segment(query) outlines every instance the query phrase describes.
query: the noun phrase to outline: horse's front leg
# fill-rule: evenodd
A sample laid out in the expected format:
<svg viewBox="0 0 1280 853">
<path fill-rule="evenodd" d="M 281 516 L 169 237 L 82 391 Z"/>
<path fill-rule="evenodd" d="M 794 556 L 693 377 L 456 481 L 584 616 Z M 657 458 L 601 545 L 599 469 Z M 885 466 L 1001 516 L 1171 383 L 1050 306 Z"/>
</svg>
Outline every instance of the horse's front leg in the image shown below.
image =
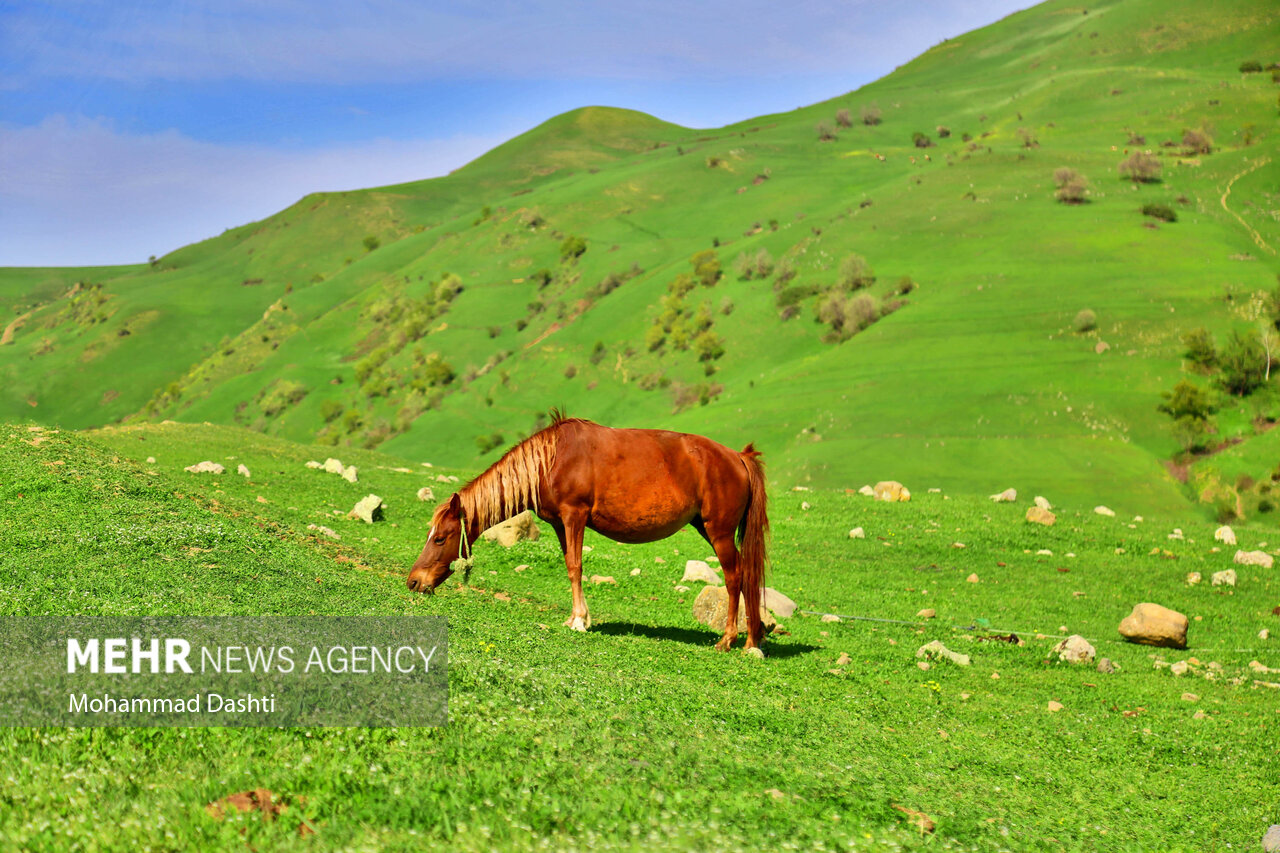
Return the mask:
<svg viewBox="0 0 1280 853">
<path fill-rule="evenodd" d="M 574 630 L 584 632 L 591 626 L 590 616 L 582 586 L 582 550 L 585 527 L 585 512 L 562 512 L 562 526 L 556 529 L 562 549 L 572 592 L 572 612 L 564 624 Z"/>
</svg>

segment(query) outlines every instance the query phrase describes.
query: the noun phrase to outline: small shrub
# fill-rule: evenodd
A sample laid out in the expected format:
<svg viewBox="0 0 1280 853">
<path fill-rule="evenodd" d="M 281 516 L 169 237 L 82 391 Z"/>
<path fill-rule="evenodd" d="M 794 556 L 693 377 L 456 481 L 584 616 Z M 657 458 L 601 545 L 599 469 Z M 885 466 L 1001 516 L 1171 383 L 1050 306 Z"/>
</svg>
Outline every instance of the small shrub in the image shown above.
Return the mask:
<svg viewBox="0 0 1280 853">
<path fill-rule="evenodd" d="M 864 125 L 871 126 L 879 125 L 881 122 L 881 109 L 877 106 L 873 104 L 863 106 L 860 111 L 860 116 Z"/>
<path fill-rule="evenodd" d="M 1159 159 L 1152 155 L 1141 152 L 1135 152 L 1119 164 L 1120 175 L 1134 182 L 1150 183 L 1159 182 L 1162 167 Z"/>
<path fill-rule="evenodd" d="M 568 262 L 574 261 L 587 251 L 587 246 L 585 240 L 579 236 L 569 235 L 562 243 L 560 247 L 560 251 L 561 261 Z"/>
<path fill-rule="evenodd" d="M 1208 154 L 1212 152 L 1213 142 L 1212 137 L 1206 132 L 1202 130 L 1188 130 L 1183 134 L 1182 143 L 1188 154 Z"/>
<path fill-rule="evenodd" d="M 1060 167 L 1054 171 L 1053 176 L 1056 187 L 1055 199 L 1061 203 L 1068 204 L 1081 204 L 1085 202 L 1088 190 L 1087 179 L 1076 170 L 1068 167 Z"/>
<path fill-rule="evenodd" d="M 553 276 L 551 272 L 545 268 L 537 271 L 530 277 L 531 281 L 535 283 L 539 289 L 544 288 L 551 283 Z"/>
<path fill-rule="evenodd" d="M 1182 337 L 1182 341 L 1186 349 L 1184 356 L 1193 363 L 1203 368 L 1210 369 L 1216 365 L 1217 359 L 1217 353 L 1214 339 L 1207 329 L 1200 327 L 1186 332 Z"/>
<path fill-rule="evenodd" d="M 1034 148 L 1039 147 L 1038 140 L 1031 129 L 1025 128 L 1019 128 L 1016 133 L 1024 148 Z"/>
<path fill-rule="evenodd" d="M 797 270 L 794 262 L 792 258 L 784 255 L 775 265 L 775 286 L 779 284 L 784 285 L 791 281 L 797 275 Z"/>
<path fill-rule="evenodd" d="M 733 311 L 735 306 L 733 301 L 728 297 L 724 297 L 721 302 L 719 308 L 720 313 L 725 316 L 729 316 Z"/>
<path fill-rule="evenodd" d="M 918 286 L 916 282 L 910 277 L 904 275 L 899 279 L 895 288 L 895 292 L 899 295 L 906 295 L 914 291 Z"/>
<path fill-rule="evenodd" d="M 577 374 L 577 369 L 575 365 L 571 364 L 566 367 L 564 374 L 565 379 L 573 379 Z"/>
<path fill-rule="evenodd" d="M 590 362 L 593 366 L 599 364 L 604 358 L 607 353 L 605 345 L 602 341 L 596 341 L 589 357 Z"/>
<path fill-rule="evenodd" d="M 504 442 L 504 438 L 502 434 L 497 432 L 487 435 L 477 436 L 475 440 L 477 446 L 481 454 L 486 454 L 495 448 L 501 446 Z"/>
<path fill-rule="evenodd" d="M 1177 221 L 1177 214 L 1173 209 L 1166 205 L 1158 203 L 1147 203 L 1142 205 L 1141 212 L 1144 216 L 1157 219 L 1171 223 Z"/>
<path fill-rule="evenodd" d="M 689 260 L 694 269 L 694 274 L 704 287 L 712 287 L 717 283 L 722 274 L 721 267 L 718 255 L 712 250 L 703 250 L 693 255 Z"/>
<path fill-rule="evenodd" d="M 1240 64 L 1238 69 L 1241 74 L 1259 73 L 1264 69 L 1258 60 L 1246 60 Z"/>
<path fill-rule="evenodd" d="M 1221 371 L 1219 382 L 1224 391 L 1236 396 L 1247 396 L 1265 383 L 1268 370 L 1269 359 L 1257 330 L 1251 329 L 1246 332 L 1236 331 L 1220 353 L 1218 360 Z"/>
<path fill-rule="evenodd" d="M 947 138 L 951 135 L 951 131 L 949 127 L 940 125 L 935 128 L 935 130 L 939 138 Z"/>
<path fill-rule="evenodd" d="M 371 252 L 380 247 L 380 241 L 378 237 L 374 235 L 369 235 L 364 237 L 362 242 L 367 252 Z"/>
<path fill-rule="evenodd" d="M 822 121 L 815 126 L 815 132 L 817 133 L 819 141 L 824 142 L 836 141 L 838 137 L 832 125 L 828 122 Z"/>
<path fill-rule="evenodd" d="M 341 403 L 335 400 L 329 399 L 322 402 L 320 408 L 320 413 L 322 418 L 325 423 L 330 423 L 339 417 L 343 411 L 343 407 Z"/>
<path fill-rule="evenodd" d="M 754 265 L 750 256 L 745 253 L 741 253 L 734 259 L 733 268 L 735 273 L 739 279 L 744 281 L 749 280 L 753 277 L 754 271 Z"/>
<path fill-rule="evenodd" d="M 932 147 L 934 143 L 929 136 L 922 132 L 917 131 L 913 133 L 912 138 L 913 145 L 917 148 L 925 148 Z"/>
<path fill-rule="evenodd" d="M 725 352 L 722 339 L 716 334 L 708 329 L 697 335 L 692 343 L 699 360 L 705 362 L 714 360 L 723 356 Z"/>
<path fill-rule="evenodd" d="M 850 128 L 852 125 L 852 120 L 850 110 L 846 108 L 842 108 L 836 112 L 835 120 L 838 127 L 845 128 Z"/>
<path fill-rule="evenodd" d="M 1161 393 L 1164 402 L 1157 406 L 1157 410 L 1167 414 L 1176 420 L 1186 417 L 1207 421 L 1216 408 L 1212 395 L 1207 391 L 1185 379 L 1179 381 L 1171 391 Z"/>
<path fill-rule="evenodd" d="M 1076 333 L 1083 334 L 1097 329 L 1097 319 L 1095 313 L 1089 309 L 1082 309 L 1076 316 L 1073 322 L 1073 327 Z"/>
<path fill-rule="evenodd" d="M 666 335 L 661 325 L 654 324 L 647 329 L 645 337 L 645 345 L 648 351 L 653 352 L 661 348 L 665 341 Z"/>
<path fill-rule="evenodd" d="M 842 259 L 839 266 L 837 278 L 837 285 L 846 290 L 855 290 L 870 286 L 875 282 L 875 275 L 865 258 L 857 254 L 851 254 Z"/>
</svg>

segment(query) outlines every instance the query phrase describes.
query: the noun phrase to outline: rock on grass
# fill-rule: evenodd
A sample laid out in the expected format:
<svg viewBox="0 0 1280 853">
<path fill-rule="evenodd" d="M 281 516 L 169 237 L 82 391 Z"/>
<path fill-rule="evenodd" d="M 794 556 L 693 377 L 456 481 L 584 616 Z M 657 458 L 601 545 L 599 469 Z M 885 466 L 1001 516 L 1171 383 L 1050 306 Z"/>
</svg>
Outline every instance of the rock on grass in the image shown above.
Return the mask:
<svg viewBox="0 0 1280 853">
<path fill-rule="evenodd" d="M 1186 616 L 1178 612 L 1154 603 L 1141 603 L 1136 605 L 1130 615 L 1123 619 L 1118 628 L 1119 633 L 1131 642 L 1148 645 L 1178 648 L 1186 648 L 1189 622 Z"/>
</svg>

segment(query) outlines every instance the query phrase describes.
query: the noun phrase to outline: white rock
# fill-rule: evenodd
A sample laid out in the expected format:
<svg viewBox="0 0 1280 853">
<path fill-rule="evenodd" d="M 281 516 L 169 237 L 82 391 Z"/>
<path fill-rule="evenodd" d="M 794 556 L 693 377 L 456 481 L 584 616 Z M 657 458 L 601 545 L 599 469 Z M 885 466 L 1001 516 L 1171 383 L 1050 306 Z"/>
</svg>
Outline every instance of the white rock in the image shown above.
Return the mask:
<svg viewBox="0 0 1280 853">
<path fill-rule="evenodd" d="M 1270 636 L 1269 629 L 1262 629 L 1258 634 L 1258 638 L 1262 640 L 1267 640 Z"/>
<path fill-rule="evenodd" d="M 926 491 L 931 494 L 939 494 L 943 491 L 939 488 L 930 488 Z"/>
<path fill-rule="evenodd" d="M 341 473 L 341 477 L 351 483 L 356 483 L 358 480 L 358 474 L 356 466 L 346 466 Z"/>
<path fill-rule="evenodd" d="M 362 520 L 368 524 L 372 524 L 383 517 L 384 504 L 381 498 L 374 494 L 370 494 L 356 503 L 352 510 L 348 513 L 348 517 Z"/>
<path fill-rule="evenodd" d="M 1234 532 L 1230 526 L 1223 525 L 1216 530 L 1214 534 L 1215 541 L 1223 542 L 1225 544 L 1235 546 L 1237 542 Z"/>
<path fill-rule="evenodd" d="M 849 531 L 849 538 L 854 539 L 865 539 L 865 530 L 861 527 L 855 527 Z"/>
<path fill-rule="evenodd" d="M 917 649 L 916 658 L 927 658 L 933 660 L 947 660 L 961 666 L 970 666 L 970 659 L 968 655 L 954 652 L 948 649 L 937 639 Z"/>
<path fill-rule="evenodd" d="M 1197 572 L 1191 572 L 1186 575 L 1185 581 L 1189 585 L 1194 585 L 1200 583 L 1202 579 L 1201 573 Z"/>
<path fill-rule="evenodd" d="M 309 524 L 307 529 L 315 531 L 329 538 L 337 540 L 341 538 L 338 533 L 327 527 L 313 524 Z"/>
<path fill-rule="evenodd" d="M 807 511 L 811 508 L 811 504 L 805 500 L 801 505 L 801 511 Z"/>
<path fill-rule="evenodd" d="M 1056 645 L 1053 650 L 1061 660 L 1073 663 L 1087 663 L 1093 661 L 1097 651 L 1086 639 L 1079 635 L 1071 635 Z"/>
<path fill-rule="evenodd" d="M 250 478 L 251 476 L 250 470 L 243 464 L 239 464 L 237 468 L 237 473 L 242 476 L 246 478 Z"/>
<path fill-rule="evenodd" d="M 1262 845 L 1264 853 L 1280 853 L 1280 823 L 1269 827 L 1262 840 Z"/>
<path fill-rule="evenodd" d="M 1114 511 L 1105 506 L 1099 505 L 1094 508 L 1094 513 L 1108 517 L 1112 517 L 1116 516 Z"/>
<path fill-rule="evenodd" d="M 1041 549 L 1037 552 L 1037 556 L 1053 556 L 1052 551 L 1048 549 Z"/>
<path fill-rule="evenodd" d="M 324 467 L 322 463 L 314 460 L 311 460 L 306 463 L 306 467 L 310 469 L 321 469 Z"/>
<path fill-rule="evenodd" d="M 435 497 L 432 489 L 428 486 L 425 486 L 418 490 L 417 495 L 418 500 L 423 501 L 434 501 Z"/>
<path fill-rule="evenodd" d="M 991 495 L 989 496 L 993 502 L 1014 502 L 1017 498 L 1017 491 L 1013 488 L 1009 488 L 1000 493 Z"/>
<path fill-rule="evenodd" d="M 1274 561 L 1273 557 L 1265 552 L 1256 550 L 1247 552 L 1238 549 L 1234 557 L 1235 564 L 1258 566 L 1269 569 L 1273 567 Z"/>
<path fill-rule="evenodd" d="M 875 500 L 888 502 L 909 501 L 911 497 L 910 490 L 898 481 L 879 481 L 873 489 L 873 496 Z"/>
<path fill-rule="evenodd" d="M 153 456 L 148 456 L 146 460 L 147 464 L 155 464 L 157 459 Z"/>
<path fill-rule="evenodd" d="M 874 491 L 871 485 L 865 485 L 858 490 L 859 494 L 866 496 L 874 496 Z"/>
<path fill-rule="evenodd" d="M 641 568 L 635 568 L 630 571 L 630 576 L 635 577 L 641 575 Z"/>
<path fill-rule="evenodd" d="M 673 588 L 677 593 L 681 593 L 688 592 L 690 588 L 682 585 L 678 585 Z"/>
<path fill-rule="evenodd" d="M 706 562 L 699 560 L 687 560 L 681 582 L 688 582 L 699 581 L 710 584 L 718 584 L 720 579 Z"/>
<path fill-rule="evenodd" d="M 797 608 L 797 604 L 787 596 L 772 588 L 766 587 L 764 591 L 764 606 L 778 617 L 783 618 L 788 618 L 792 616 Z"/>
<path fill-rule="evenodd" d="M 322 466 L 323 470 L 329 473 L 342 474 L 344 469 L 343 463 L 335 458 L 331 457 L 326 459 Z"/>
<path fill-rule="evenodd" d="M 820 619 L 821 622 L 828 623 L 840 622 L 841 618 L 839 616 L 832 614 L 824 614 Z"/>
<path fill-rule="evenodd" d="M 1223 585 L 1232 587 L 1236 586 L 1237 576 L 1235 570 L 1231 569 L 1216 572 L 1212 575 L 1211 582 L 1213 586 Z"/>
<path fill-rule="evenodd" d="M 216 475 L 224 474 L 225 469 L 221 464 L 206 460 L 187 467 L 183 470 L 193 473 L 212 473 Z"/>
</svg>

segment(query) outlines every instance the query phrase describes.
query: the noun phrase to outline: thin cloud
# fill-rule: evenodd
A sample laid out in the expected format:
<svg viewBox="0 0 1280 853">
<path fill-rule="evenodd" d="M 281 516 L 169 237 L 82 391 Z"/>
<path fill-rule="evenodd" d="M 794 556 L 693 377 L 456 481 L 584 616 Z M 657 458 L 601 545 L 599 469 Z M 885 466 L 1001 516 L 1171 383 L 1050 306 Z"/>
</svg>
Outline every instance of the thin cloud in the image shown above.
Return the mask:
<svg viewBox="0 0 1280 853">
<path fill-rule="evenodd" d="M 447 173 L 502 141 L 497 138 L 461 136 L 438 140 L 375 140 L 355 145 L 305 150 L 284 150 L 248 145 L 217 145 L 191 139 L 175 131 L 143 135 L 121 133 L 105 120 L 53 116 L 36 127 L 0 130 L 0 266 L 136 263 L 273 213 L 311 192 L 345 190 L 390 184 Z"/>
</svg>

